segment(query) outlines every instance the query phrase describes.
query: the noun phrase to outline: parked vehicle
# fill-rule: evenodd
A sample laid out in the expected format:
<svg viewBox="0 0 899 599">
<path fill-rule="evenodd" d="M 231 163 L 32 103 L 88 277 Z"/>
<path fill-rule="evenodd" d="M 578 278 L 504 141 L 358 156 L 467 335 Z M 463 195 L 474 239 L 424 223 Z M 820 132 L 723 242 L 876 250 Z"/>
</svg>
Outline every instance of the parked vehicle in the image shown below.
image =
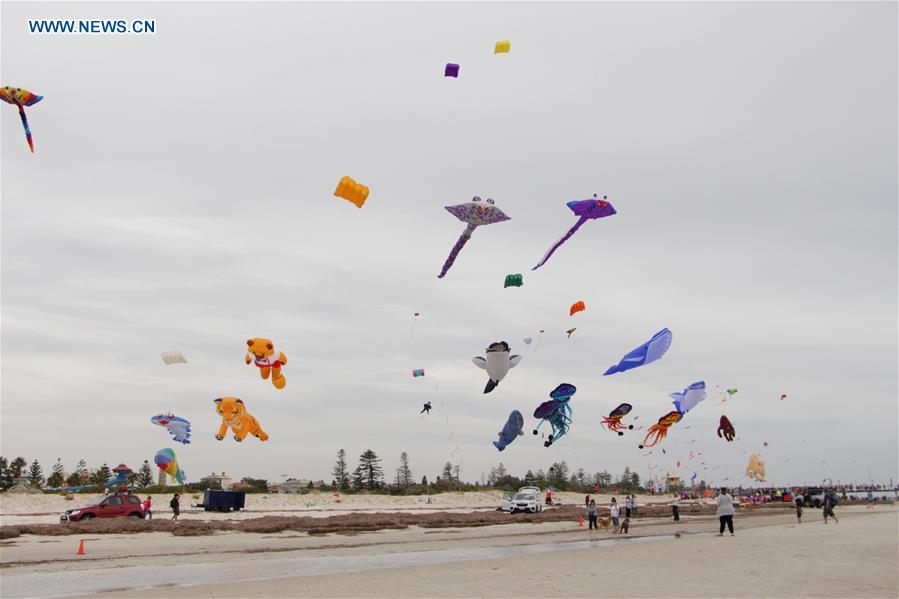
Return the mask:
<svg viewBox="0 0 899 599">
<path fill-rule="evenodd" d="M 204 493 L 203 503 L 194 506 L 202 508 L 206 511 L 229 512 L 233 510 L 238 511 L 245 506 L 245 492 L 239 491 L 207 490 Z"/>
<path fill-rule="evenodd" d="M 511 512 L 513 511 L 513 504 L 516 493 L 508 491 L 503 493 L 501 506 L 498 508 L 498 511 Z M 519 488 L 518 493 L 523 493 L 528 492 L 539 496 L 540 492 L 539 487 L 533 486 L 527 486 Z"/>
<path fill-rule="evenodd" d="M 121 492 L 97 497 L 87 503 L 86 507 L 66 510 L 60 517 L 60 523 L 87 521 L 97 517 L 101 518 L 118 517 L 129 517 L 143 519 L 145 514 L 140 498 L 128 492 Z"/>
<path fill-rule="evenodd" d="M 530 490 L 520 491 L 513 496 L 511 503 L 511 513 L 524 512 L 536 513 L 542 511 L 542 505 L 540 501 L 538 492 Z"/>
</svg>

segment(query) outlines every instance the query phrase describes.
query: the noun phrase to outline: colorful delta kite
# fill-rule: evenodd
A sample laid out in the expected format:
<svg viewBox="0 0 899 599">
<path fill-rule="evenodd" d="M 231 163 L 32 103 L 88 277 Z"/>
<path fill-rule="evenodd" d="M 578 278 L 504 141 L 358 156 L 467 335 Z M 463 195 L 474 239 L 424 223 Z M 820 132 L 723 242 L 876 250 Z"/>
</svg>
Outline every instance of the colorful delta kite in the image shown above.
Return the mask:
<svg viewBox="0 0 899 599">
<path fill-rule="evenodd" d="M 486 370 L 489 378 L 484 390 L 484 394 L 490 393 L 508 373 L 510 369 L 515 367 L 521 360 L 521 355 L 510 355 L 510 346 L 504 341 L 489 344 L 486 350 L 486 357 L 476 357 L 472 359 L 473 363 L 480 368 Z"/>
<path fill-rule="evenodd" d="M 189 421 L 183 418 L 174 415 L 170 413 L 166 414 L 161 413 L 151 418 L 151 423 L 160 426 L 165 427 L 172 436 L 175 441 L 185 444 L 189 444 L 191 431 Z"/>
<path fill-rule="evenodd" d="M 9 86 L 0 87 L 0 99 L 10 104 L 17 106 L 22 124 L 24 128 L 27 142 L 32 153 L 34 153 L 34 146 L 32 136 L 25 112 L 23 107 L 29 107 L 41 101 L 44 98 L 26 90 Z"/>
<path fill-rule="evenodd" d="M 169 448 L 165 448 L 158 451 L 154 459 L 157 466 L 162 470 L 173 480 L 179 484 L 183 484 L 185 479 L 185 475 L 178 465 L 174 451 Z"/>
<path fill-rule="evenodd" d="M 524 434 L 523 432 L 524 420 L 522 414 L 518 411 L 514 410 L 510 414 L 504 427 L 498 434 L 498 441 L 493 441 L 493 445 L 501 452 L 519 436 Z"/>
<path fill-rule="evenodd" d="M 576 331 L 576 326 L 565 331 L 567 334 L 568 338 L 570 338 L 572 333 Z"/>
<path fill-rule="evenodd" d="M 659 419 L 657 424 L 651 426 L 648 431 L 642 443 L 639 447 L 641 449 L 655 446 L 660 441 L 666 437 L 668 430 L 672 426 L 678 422 L 683 418 L 683 414 L 677 411 L 672 411 Z"/>
<path fill-rule="evenodd" d="M 619 363 L 608 368 L 604 375 L 608 375 L 629 370 L 655 361 L 661 358 L 668 350 L 672 341 L 673 334 L 666 328 L 657 333 L 647 342 L 627 354 L 621 359 Z"/>
<path fill-rule="evenodd" d="M 450 77 L 457 78 L 459 73 L 460 65 L 453 63 L 447 63 L 445 67 L 445 77 Z"/>
<path fill-rule="evenodd" d="M 536 436 L 544 422 L 549 422 L 552 432 L 544 443 L 544 447 L 548 447 L 567 433 L 572 423 L 572 410 L 568 402 L 577 390 L 574 385 L 563 383 L 556 387 L 550 394 L 551 400 L 544 402 L 538 406 L 534 412 L 534 417 L 541 420 L 533 431 Z"/>
<path fill-rule="evenodd" d="M 360 209 L 366 201 L 369 194 L 369 187 L 358 183 L 349 176 L 344 176 L 340 181 L 333 195 L 347 200 L 354 204 Z"/>
<path fill-rule="evenodd" d="M 552 245 L 537 265 L 531 269 L 536 270 L 545 264 L 556 250 L 573 235 L 583 224 L 589 220 L 602 218 L 616 214 L 614 207 L 607 200 L 605 195 L 602 200 L 596 199 L 595 193 L 593 199 L 567 202 L 567 205 L 579 219 L 573 227 L 560 239 Z"/>
<path fill-rule="evenodd" d="M 412 370 L 412 375 L 414 378 L 423 377 L 425 376 L 425 370 L 423 369 L 416 369 Z"/>
<path fill-rule="evenodd" d="M 282 373 L 282 366 L 286 366 L 287 362 L 287 358 L 285 354 L 275 349 L 271 340 L 264 338 L 252 338 L 247 341 L 247 352 L 245 356 L 245 361 L 248 366 L 253 361 L 260 371 L 261 379 L 266 380 L 271 375 L 272 384 L 278 389 L 283 389 L 286 384 L 286 379 Z"/>
<path fill-rule="evenodd" d="M 611 412 L 608 417 L 604 417 L 601 423 L 604 426 L 610 431 L 616 432 L 621 437 L 624 433 L 625 427 L 621 421 L 632 409 L 632 405 L 627 403 L 622 403 Z M 635 427 L 629 424 L 626 428 L 631 430 Z"/>
<path fill-rule="evenodd" d="M 576 301 L 570 308 L 570 317 L 577 313 L 585 310 L 586 307 L 584 301 Z"/>
<path fill-rule="evenodd" d="M 181 352 L 174 351 L 172 352 L 163 352 L 161 355 L 164 364 L 169 365 L 180 363 L 187 363 L 186 359 Z"/>
<path fill-rule="evenodd" d="M 749 462 L 746 469 L 746 476 L 758 482 L 765 482 L 765 463 L 756 454 L 752 454 L 749 459 Z"/>
<path fill-rule="evenodd" d="M 501 53 L 508 53 L 510 50 L 511 41 L 509 40 L 496 41 L 494 53 L 496 54 Z"/>
<path fill-rule="evenodd" d="M 466 244 L 477 227 L 510 220 L 510 218 L 494 205 L 494 200 L 489 198 L 483 204 L 480 197 L 474 196 L 473 200 L 468 203 L 444 207 L 445 209 L 462 221 L 468 224 L 454 246 L 444 264 L 438 278 L 443 278 L 452 266 L 462 248 Z"/>
<path fill-rule="evenodd" d="M 735 436 L 735 430 L 732 424 L 729 420 L 726 415 L 722 415 L 719 422 L 719 426 L 717 430 L 717 434 L 720 439 L 723 436 L 727 442 L 732 442 Z"/>
<path fill-rule="evenodd" d="M 505 276 L 504 287 L 505 288 L 512 286 L 517 287 L 521 287 L 523 284 L 523 274 L 510 274 Z"/>
<path fill-rule="evenodd" d="M 705 383 L 701 381 L 692 384 L 682 392 L 676 392 L 669 395 L 673 400 L 673 404 L 678 412 L 685 414 L 694 408 L 699 403 L 705 400 L 707 396 Z"/>
</svg>

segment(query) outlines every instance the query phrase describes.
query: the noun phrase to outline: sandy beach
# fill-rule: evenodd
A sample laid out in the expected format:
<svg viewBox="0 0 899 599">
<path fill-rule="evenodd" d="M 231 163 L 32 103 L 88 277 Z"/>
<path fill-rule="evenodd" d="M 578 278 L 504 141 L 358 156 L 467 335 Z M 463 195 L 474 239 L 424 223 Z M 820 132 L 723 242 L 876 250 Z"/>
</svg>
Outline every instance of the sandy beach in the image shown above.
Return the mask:
<svg viewBox="0 0 899 599">
<path fill-rule="evenodd" d="M 522 523 L 466 528 L 411 528 L 360 533 L 314 535 L 289 531 L 271 534 L 225 532 L 202 536 L 174 536 L 170 533 L 85 535 L 86 556 L 75 556 L 80 536 L 23 536 L 2 542 L 3 597 L 66 596 L 188 597 L 469 596 L 736 597 L 896 597 L 897 509 L 883 505 L 872 511 L 856 505 L 838 510 L 841 522 L 824 526 L 820 510 L 808 509 L 800 526 L 789 508 L 754 511 L 739 510 L 736 537 L 717 538 L 717 521 L 712 514 L 685 515 L 679 525 L 661 517 L 635 519 L 628 537 L 582 528 L 577 521 Z"/>
</svg>

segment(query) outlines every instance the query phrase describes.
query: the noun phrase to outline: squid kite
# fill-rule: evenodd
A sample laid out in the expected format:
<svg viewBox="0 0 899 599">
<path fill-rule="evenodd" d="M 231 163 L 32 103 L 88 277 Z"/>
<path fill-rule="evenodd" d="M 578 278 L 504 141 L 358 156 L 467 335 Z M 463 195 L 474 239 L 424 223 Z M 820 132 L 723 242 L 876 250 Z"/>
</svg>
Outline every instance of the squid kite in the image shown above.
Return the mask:
<svg viewBox="0 0 899 599">
<path fill-rule="evenodd" d="M 623 436 L 625 428 L 621 421 L 632 409 L 631 404 L 626 403 L 622 403 L 611 412 L 608 417 L 604 417 L 601 424 L 611 431 L 617 432 L 618 436 Z M 626 428 L 631 430 L 635 427 L 629 424 Z"/>
<path fill-rule="evenodd" d="M 165 427 L 172 436 L 175 441 L 185 444 L 189 444 L 191 431 L 189 421 L 170 413 L 166 414 L 161 413 L 151 417 L 151 423 L 160 426 Z"/>
<path fill-rule="evenodd" d="M 719 426 L 717 430 L 717 434 L 720 439 L 723 436 L 727 442 L 732 442 L 735 435 L 735 430 L 732 424 L 729 420 L 726 415 L 722 415 L 719 422 Z"/>
<path fill-rule="evenodd" d="M 41 101 L 43 97 L 24 89 L 8 86 L 0 87 L 0 99 L 10 104 L 17 106 L 22 124 L 24 128 L 27 142 L 31 152 L 34 153 L 34 146 L 32 136 L 25 112 L 24 107 L 29 107 Z"/>
<path fill-rule="evenodd" d="M 475 229 L 479 226 L 510 220 L 508 216 L 495 206 L 493 200 L 489 198 L 483 204 L 480 197 L 474 196 L 471 202 L 445 207 L 451 214 L 468 224 L 452 249 L 442 268 L 438 278 L 443 278 L 452 266 L 461 250 L 470 238 Z"/>
<path fill-rule="evenodd" d="M 533 431 L 536 436 L 540 427 L 545 422 L 549 422 L 552 429 L 548 439 L 543 446 L 548 447 L 567 433 L 572 423 L 572 412 L 569 402 L 576 391 L 575 385 L 564 383 L 556 387 L 550 394 L 551 400 L 544 402 L 538 406 L 534 413 L 534 417 L 541 420 Z"/>
<path fill-rule="evenodd" d="M 594 193 L 594 198 L 585 200 L 573 201 L 568 202 L 567 205 L 579 219 L 571 229 L 560 239 L 552 245 L 537 265 L 531 269 L 536 270 L 545 264 L 556 250 L 573 235 L 583 224 L 589 220 L 598 219 L 616 214 L 616 210 L 607 200 L 605 195 L 600 201 Z"/>
<path fill-rule="evenodd" d="M 666 437 L 669 428 L 678 422 L 683 418 L 683 414 L 677 411 L 672 411 L 659 419 L 657 424 L 651 426 L 648 431 L 643 442 L 639 447 L 641 449 L 654 446 L 660 441 Z"/>
</svg>

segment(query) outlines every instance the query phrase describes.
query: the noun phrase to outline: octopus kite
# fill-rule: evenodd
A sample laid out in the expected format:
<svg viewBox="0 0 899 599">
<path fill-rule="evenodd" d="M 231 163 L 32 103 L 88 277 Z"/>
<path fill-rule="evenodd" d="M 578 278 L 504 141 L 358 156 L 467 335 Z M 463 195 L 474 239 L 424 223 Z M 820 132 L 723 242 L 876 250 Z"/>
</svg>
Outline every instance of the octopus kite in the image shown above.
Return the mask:
<svg viewBox="0 0 899 599">
<path fill-rule="evenodd" d="M 579 219 L 564 236 L 552 245 L 543 257 L 531 270 L 536 270 L 545 264 L 556 250 L 566 241 L 573 236 L 578 229 L 588 220 L 597 219 L 617 214 L 614 208 L 607 200 L 605 195 L 602 200 L 597 199 L 594 193 L 594 198 L 585 200 L 573 201 L 567 202 L 568 207 Z"/>
<path fill-rule="evenodd" d="M 549 446 L 567 433 L 572 423 L 572 411 L 569 402 L 576 391 L 575 385 L 564 383 L 556 387 L 550 394 L 551 400 L 544 402 L 538 406 L 534 413 L 534 417 L 542 420 L 533 431 L 534 436 L 538 434 L 538 430 L 544 422 L 549 422 L 552 428 L 552 432 L 544 443 L 545 448 Z"/>
<path fill-rule="evenodd" d="M 717 430 L 717 434 L 719 438 L 723 436 L 727 442 L 732 442 L 735 435 L 735 430 L 732 424 L 726 416 L 727 415 L 722 415 L 720 419 L 719 426 Z"/>
<path fill-rule="evenodd" d="M 668 429 L 683 418 L 683 414 L 677 411 L 672 411 L 659 419 L 657 424 L 650 426 L 648 432 L 644 439 L 643 444 L 639 446 L 640 450 L 646 447 L 653 447 L 660 441 L 666 437 Z"/>
<path fill-rule="evenodd" d="M 603 417 L 601 424 L 611 431 L 617 432 L 618 436 L 623 436 L 623 430 L 626 430 L 621 421 L 623 417 L 627 415 L 632 409 L 631 404 L 626 403 L 622 403 L 611 412 L 608 417 Z M 634 425 L 628 425 L 626 429 L 633 429 Z"/>
<path fill-rule="evenodd" d="M 477 226 L 486 225 L 511 220 L 508 216 L 495 206 L 493 200 L 488 198 L 485 203 L 481 203 L 481 197 L 475 196 L 472 201 L 468 203 L 444 207 L 452 214 L 468 224 L 454 246 L 444 264 L 438 278 L 443 278 L 452 266 L 461 250 L 470 238 Z"/>
<path fill-rule="evenodd" d="M 32 153 L 34 153 L 34 146 L 32 136 L 25 112 L 24 107 L 34 105 L 43 99 L 43 97 L 26 90 L 9 86 L 0 87 L 0 99 L 10 104 L 17 106 L 19 113 L 25 132 L 28 145 Z"/>
</svg>

